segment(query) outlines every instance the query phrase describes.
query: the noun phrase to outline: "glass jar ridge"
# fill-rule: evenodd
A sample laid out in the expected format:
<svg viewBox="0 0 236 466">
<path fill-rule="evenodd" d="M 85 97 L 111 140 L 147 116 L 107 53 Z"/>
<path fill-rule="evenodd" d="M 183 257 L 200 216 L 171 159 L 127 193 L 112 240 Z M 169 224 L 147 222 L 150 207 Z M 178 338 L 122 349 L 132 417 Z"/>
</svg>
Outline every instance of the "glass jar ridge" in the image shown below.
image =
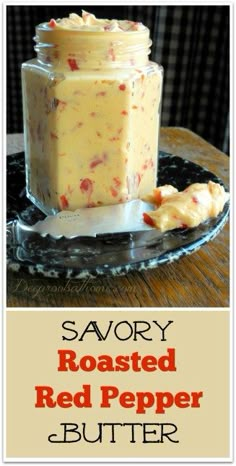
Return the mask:
<svg viewBox="0 0 236 466">
<path fill-rule="evenodd" d="M 122 67 L 129 68 L 135 66 L 145 66 L 148 62 L 148 57 L 151 52 L 151 48 L 152 42 L 149 36 L 149 30 L 130 32 L 107 32 L 103 33 L 95 31 L 54 30 L 42 24 L 36 28 L 36 35 L 34 39 L 36 43 L 35 48 L 39 61 L 45 64 L 52 64 L 56 67 L 68 66 L 68 62 L 72 57 L 75 61 L 78 69 L 85 69 L 97 67 L 110 68 L 117 68 Z"/>
</svg>

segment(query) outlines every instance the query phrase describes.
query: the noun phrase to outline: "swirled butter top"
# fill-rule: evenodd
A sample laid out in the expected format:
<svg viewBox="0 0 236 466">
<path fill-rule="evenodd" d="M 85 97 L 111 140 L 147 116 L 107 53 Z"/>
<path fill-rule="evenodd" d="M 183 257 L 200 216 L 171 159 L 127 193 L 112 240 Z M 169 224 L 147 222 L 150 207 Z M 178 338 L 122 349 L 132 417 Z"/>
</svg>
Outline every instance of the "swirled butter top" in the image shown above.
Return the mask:
<svg viewBox="0 0 236 466">
<path fill-rule="evenodd" d="M 57 30 L 62 29 L 83 31 L 108 32 L 121 32 L 142 31 L 148 29 L 141 23 L 127 20 L 107 19 L 100 19 L 96 18 L 94 14 L 82 10 L 82 15 L 80 16 L 75 13 L 71 13 L 68 18 L 56 19 L 58 20 L 52 19 L 49 21 L 48 26 Z"/>
</svg>

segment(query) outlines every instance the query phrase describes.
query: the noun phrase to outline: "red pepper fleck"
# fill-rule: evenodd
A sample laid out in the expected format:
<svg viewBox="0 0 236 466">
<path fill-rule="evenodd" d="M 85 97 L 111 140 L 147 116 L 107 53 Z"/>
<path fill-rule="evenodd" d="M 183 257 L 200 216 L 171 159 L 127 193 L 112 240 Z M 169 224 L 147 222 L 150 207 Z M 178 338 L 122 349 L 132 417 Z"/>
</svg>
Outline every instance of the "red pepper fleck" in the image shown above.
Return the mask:
<svg viewBox="0 0 236 466">
<path fill-rule="evenodd" d="M 136 174 L 137 180 L 137 184 L 139 187 L 139 185 L 141 181 L 142 177 L 140 173 L 138 173 Z"/>
<path fill-rule="evenodd" d="M 57 24 L 55 20 L 53 19 L 52 18 L 48 24 L 50 28 L 51 26 L 52 28 L 56 26 Z"/>
<path fill-rule="evenodd" d="M 112 49 L 111 47 L 108 51 L 108 53 L 112 61 L 115 61 L 115 55 L 113 47 Z"/>
<path fill-rule="evenodd" d="M 96 116 L 96 112 L 91 112 L 90 115 L 92 117 Z"/>
<path fill-rule="evenodd" d="M 89 192 L 87 193 L 91 193 L 93 188 L 93 184 L 91 180 L 89 178 L 86 178 L 82 179 L 82 180 L 80 184 L 80 190 L 84 193 Z"/>
<path fill-rule="evenodd" d="M 58 139 L 58 137 L 55 133 L 51 132 L 50 133 L 50 137 L 53 139 Z"/>
<path fill-rule="evenodd" d="M 200 203 L 199 202 L 197 198 L 195 197 L 197 196 L 192 196 L 192 201 L 196 204 Z M 185 192 L 186 192 L 186 191 L 185 190 Z"/>
<path fill-rule="evenodd" d="M 63 209 L 66 208 L 67 208 L 69 207 L 69 203 L 65 195 L 61 195 L 60 197 L 61 205 Z"/>
<path fill-rule="evenodd" d="M 153 220 L 148 214 L 144 212 L 143 215 L 143 219 L 145 223 L 151 226 L 155 226 L 155 224 Z"/>
<path fill-rule="evenodd" d="M 125 84 L 121 84 L 120 83 L 119 88 L 121 91 L 125 91 L 126 87 L 126 85 Z"/>
<path fill-rule="evenodd" d="M 101 92 L 96 93 L 96 96 L 105 96 L 106 94 L 106 92 L 105 91 L 101 91 Z"/>
<path fill-rule="evenodd" d="M 60 112 L 64 111 L 67 104 L 67 102 L 57 99 L 57 106 Z"/>
<path fill-rule="evenodd" d="M 123 115 L 128 115 L 128 112 L 125 110 L 124 110 L 120 113 Z"/>
<path fill-rule="evenodd" d="M 110 189 L 112 196 L 115 197 L 118 195 L 118 191 L 111 186 Z"/>
<path fill-rule="evenodd" d="M 105 161 L 103 160 L 98 158 L 98 159 L 93 160 L 90 164 L 89 167 L 92 169 L 96 167 L 98 165 L 103 163 Z"/>
<path fill-rule="evenodd" d="M 162 194 L 160 190 L 156 190 L 154 193 L 154 198 L 156 203 L 159 205 L 161 204 L 163 199 Z"/>
<path fill-rule="evenodd" d="M 67 61 L 69 66 L 71 70 L 71 71 L 78 70 L 79 70 L 79 68 L 75 59 L 68 59 Z"/>
<path fill-rule="evenodd" d="M 184 223 L 179 223 L 181 224 L 177 227 L 180 228 L 188 228 L 188 225 Z M 173 215 L 172 218 L 179 221 L 181 220 L 177 215 Z"/>
<path fill-rule="evenodd" d="M 119 177 L 113 177 L 113 182 L 114 180 L 115 187 L 119 187 L 121 185 L 121 181 Z"/>
<path fill-rule="evenodd" d="M 138 30 L 139 26 L 140 23 L 138 22 L 134 22 L 132 28 L 134 30 Z"/>
<path fill-rule="evenodd" d="M 114 141 L 120 140 L 120 138 L 118 137 L 111 137 L 113 138 L 109 138 L 109 141 L 113 142 Z"/>
<path fill-rule="evenodd" d="M 98 165 L 102 163 L 105 163 L 107 159 L 107 153 L 105 152 L 103 152 L 102 156 L 95 156 L 91 163 L 90 164 L 90 168 L 92 169 L 96 167 Z"/>
<path fill-rule="evenodd" d="M 146 159 L 144 164 L 142 165 L 142 169 L 145 170 L 148 168 L 153 168 L 154 164 L 152 159 L 150 158 L 151 159 Z"/>
</svg>

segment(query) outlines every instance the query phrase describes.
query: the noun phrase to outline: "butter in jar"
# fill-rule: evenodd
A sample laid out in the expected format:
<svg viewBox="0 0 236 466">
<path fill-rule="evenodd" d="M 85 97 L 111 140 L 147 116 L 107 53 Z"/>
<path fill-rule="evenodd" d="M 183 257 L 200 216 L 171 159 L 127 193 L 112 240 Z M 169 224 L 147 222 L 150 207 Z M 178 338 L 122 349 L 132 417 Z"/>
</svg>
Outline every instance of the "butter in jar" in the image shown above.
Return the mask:
<svg viewBox="0 0 236 466">
<path fill-rule="evenodd" d="M 40 24 L 36 27 L 35 48 L 38 57 L 28 61 L 22 65 L 22 81 L 27 197 L 46 214 L 53 214 L 61 210 L 73 210 L 80 208 L 122 203 L 145 196 L 156 186 L 158 150 L 163 74 L 163 67 L 149 60 L 151 43 L 149 29 L 140 23 L 122 20 L 108 20 L 98 19 L 93 15 L 83 11 L 81 17 L 74 13 L 67 18 Z"/>
</svg>

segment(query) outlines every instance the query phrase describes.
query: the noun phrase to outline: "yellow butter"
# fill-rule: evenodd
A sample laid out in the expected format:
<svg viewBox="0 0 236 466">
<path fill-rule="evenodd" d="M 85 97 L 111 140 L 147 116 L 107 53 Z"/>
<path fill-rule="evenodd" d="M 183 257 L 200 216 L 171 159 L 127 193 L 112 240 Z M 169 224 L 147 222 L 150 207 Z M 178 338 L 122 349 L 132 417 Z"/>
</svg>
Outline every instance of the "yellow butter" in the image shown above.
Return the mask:
<svg viewBox="0 0 236 466">
<path fill-rule="evenodd" d="M 159 65 L 148 61 L 148 52 L 150 45 L 149 31 L 144 26 L 134 30 L 111 31 L 107 30 L 98 31 L 90 25 L 91 30 L 82 30 L 62 21 L 50 28 L 49 23 L 44 23 L 36 28 L 36 47 L 38 57 L 22 65 L 22 75 L 27 181 L 28 197 L 46 213 L 51 213 L 64 209 L 74 210 L 81 207 L 89 207 L 123 202 L 144 196 L 156 185 L 158 140 L 163 71 Z"/>
</svg>

